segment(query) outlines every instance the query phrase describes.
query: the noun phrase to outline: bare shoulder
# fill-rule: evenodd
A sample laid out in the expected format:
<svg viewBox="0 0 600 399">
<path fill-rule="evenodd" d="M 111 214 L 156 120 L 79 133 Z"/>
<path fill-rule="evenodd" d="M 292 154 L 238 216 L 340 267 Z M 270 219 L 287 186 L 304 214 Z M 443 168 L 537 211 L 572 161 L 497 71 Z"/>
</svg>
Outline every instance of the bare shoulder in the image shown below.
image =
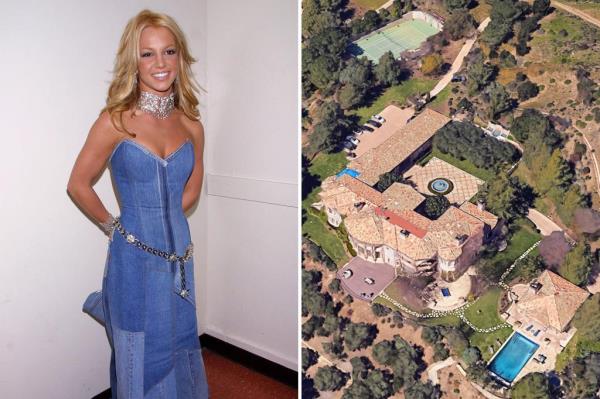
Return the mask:
<svg viewBox="0 0 600 399">
<path fill-rule="evenodd" d="M 107 111 L 103 111 L 98 117 L 93 124 L 90 130 L 89 134 L 89 138 L 94 141 L 99 141 L 104 142 L 109 144 L 113 144 L 119 141 L 123 135 L 115 127 L 111 119 L 110 115 Z"/>
<path fill-rule="evenodd" d="M 204 129 L 203 125 L 200 120 L 193 120 L 189 118 L 184 114 L 182 112 L 181 120 L 184 125 L 190 134 L 195 144 L 199 145 L 199 146 L 203 147 L 204 143 Z"/>
</svg>

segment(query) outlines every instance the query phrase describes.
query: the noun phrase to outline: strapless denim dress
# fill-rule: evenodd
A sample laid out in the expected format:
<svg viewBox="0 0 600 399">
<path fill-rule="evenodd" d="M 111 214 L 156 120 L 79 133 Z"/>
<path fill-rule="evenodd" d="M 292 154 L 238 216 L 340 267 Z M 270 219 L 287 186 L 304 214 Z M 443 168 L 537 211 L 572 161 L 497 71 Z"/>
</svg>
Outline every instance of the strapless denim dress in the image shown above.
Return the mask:
<svg viewBox="0 0 600 399">
<path fill-rule="evenodd" d="M 181 277 L 178 263 L 156 256 L 128 243 L 122 235 L 115 231 L 109 241 L 102 283 L 102 303 L 106 331 L 111 348 L 110 377 L 112 399 L 203 399 L 209 397 L 209 393 L 197 326 L 193 257 L 184 264 L 185 280 L 189 294 L 185 297 L 180 296 Z M 133 139 L 124 139 L 116 145 L 109 159 L 109 168 L 115 183 L 121 209 L 120 220 L 124 229 L 149 246 L 182 256 L 191 240 L 188 222 L 182 208 L 183 190 L 194 166 L 193 141 L 187 140 L 165 159 L 161 158 Z"/>
</svg>

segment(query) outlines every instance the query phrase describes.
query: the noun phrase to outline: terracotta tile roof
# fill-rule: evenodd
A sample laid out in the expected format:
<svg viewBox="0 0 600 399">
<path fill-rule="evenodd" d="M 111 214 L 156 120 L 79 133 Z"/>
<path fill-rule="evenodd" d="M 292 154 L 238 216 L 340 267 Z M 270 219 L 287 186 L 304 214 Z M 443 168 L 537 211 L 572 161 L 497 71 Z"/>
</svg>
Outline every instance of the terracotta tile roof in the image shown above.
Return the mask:
<svg viewBox="0 0 600 399">
<path fill-rule="evenodd" d="M 419 238 L 423 238 L 428 231 L 418 226 L 420 225 L 429 224 L 430 221 L 422 216 L 413 211 L 404 211 L 401 215 L 381 208 L 375 208 L 375 214 L 385 219 L 390 223 L 410 232 Z M 422 222 L 421 218 L 426 220 Z M 410 212 L 414 213 L 414 215 L 409 213 Z"/>
<path fill-rule="evenodd" d="M 418 192 L 412 187 L 406 184 L 395 182 L 382 193 L 383 197 L 383 207 L 393 211 L 409 210 L 413 210 L 424 201 L 425 197 Z"/>
<path fill-rule="evenodd" d="M 355 239 L 362 242 L 377 245 L 383 244 L 382 224 L 380 219 L 375 216 L 372 207 L 347 216 L 344 220 L 344 224 L 349 234 Z"/>
<path fill-rule="evenodd" d="M 453 236 L 467 235 L 471 236 L 479 229 L 483 228 L 483 222 L 469 214 L 453 206 L 451 206 L 436 220 L 431 223 L 429 230 L 438 232 L 442 231 L 447 232 Z"/>
<path fill-rule="evenodd" d="M 484 210 L 480 210 L 477 205 L 467 201 L 463 203 L 460 207 L 461 210 L 475 217 L 483 222 L 493 228 L 495 227 L 498 221 L 498 217 L 489 212 Z"/>
<path fill-rule="evenodd" d="M 354 204 L 365 201 L 374 206 L 378 206 L 383 203 L 383 196 L 378 191 L 348 175 L 342 175 L 339 179 L 334 176 L 329 176 L 323 181 L 321 186 L 322 190 L 317 194 L 321 199 L 322 204 L 331 208 L 335 208 L 340 214 L 345 215 L 357 211 Z"/>
<path fill-rule="evenodd" d="M 518 312 L 535 320 L 544 325 L 553 327 L 559 331 L 564 331 L 577 310 L 590 294 L 589 292 L 573 284 L 553 272 L 546 270 L 538 278 L 537 280 L 542 286 L 536 294 L 529 289 L 524 296 L 520 298 L 516 305 Z"/>
<path fill-rule="evenodd" d="M 433 110 L 426 108 L 410 122 L 396 131 L 393 135 L 380 145 L 371 149 L 358 158 L 350 162 L 348 167 L 362 173 L 358 178 L 369 185 L 374 185 L 379 179 L 380 175 L 391 170 L 411 155 L 434 135 L 436 131 L 449 122 L 449 118 Z"/>
<path fill-rule="evenodd" d="M 383 198 L 381 193 L 370 186 L 346 174 L 345 174 L 338 178 L 339 183 L 343 185 L 360 197 L 370 202 L 375 205 L 381 205 L 383 202 Z"/>
</svg>

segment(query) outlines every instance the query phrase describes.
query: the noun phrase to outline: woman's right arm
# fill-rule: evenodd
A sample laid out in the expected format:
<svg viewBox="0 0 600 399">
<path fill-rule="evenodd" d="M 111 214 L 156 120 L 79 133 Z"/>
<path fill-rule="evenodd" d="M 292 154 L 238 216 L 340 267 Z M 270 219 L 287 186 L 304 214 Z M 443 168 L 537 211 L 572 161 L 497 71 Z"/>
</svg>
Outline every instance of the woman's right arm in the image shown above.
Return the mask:
<svg viewBox="0 0 600 399">
<path fill-rule="evenodd" d="M 70 175 L 67 185 L 67 192 L 79 207 L 98 224 L 107 221 L 110 215 L 104 206 L 93 188 L 92 188 L 100 174 L 102 172 L 111 153 L 118 140 L 119 135 L 115 133 L 107 112 L 103 112 L 94 123 L 90 130 L 85 142 L 76 160 Z"/>
</svg>

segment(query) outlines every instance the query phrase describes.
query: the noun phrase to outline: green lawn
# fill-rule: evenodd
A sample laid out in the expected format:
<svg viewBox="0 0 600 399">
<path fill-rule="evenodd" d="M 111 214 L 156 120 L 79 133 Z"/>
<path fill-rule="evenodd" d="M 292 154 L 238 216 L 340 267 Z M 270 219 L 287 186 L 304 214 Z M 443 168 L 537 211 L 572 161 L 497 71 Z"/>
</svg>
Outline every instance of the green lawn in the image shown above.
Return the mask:
<svg viewBox="0 0 600 399">
<path fill-rule="evenodd" d="M 355 5 L 356 4 L 362 8 L 375 10 L 385 4 L 387 0 L 354 0 Z"/>
<path fill-rule="evenodd" d="M 447 101 L 452 89 L 456 84 L 455 83 L 451 83 L 448 85 L 439 93 L 437 95 L 428 105 L 429 108 L 433 108 L 437 110 L 437 107 L 441 105 L 445 105 Z"/>
<path fill-rule="evenodd" d="M 499 300 L 503 290 L 499 287 L 493 286 L 485 293 L 472 305 L 465 311 L 465 315 L 469 321 L 479 328 L 488 328 L 505 322 L 499 317 L 498 310 Z M 507 327 L 495 331 L 491 333 L 481 333 L 473 331 L 473 333 L 469 338 L 471 345 L 479 349 L 484 360 L 488 361 L 493 354 L 488 349 L 491 345 L 496 351 L 499 347 L 497 340 L 504 342 L 511 334 L 512 328 Z"/>
<path fill-rule="evenodd" d="M 529 220 L 521 219 L 515 222 L 517 229 L 512 236 L 507 248 L 504 251 L 497 253 L 494 259 L 497 262 L 502 261 L 510 265 L 529 248 L 536 242 L 541 239 L 540 235 L 535 229 L 532 223 Z"/>
<path fill-rule="evenodd" d="M 310 239 L 323 249 L 326 254 L 339 266 L 345 264 L 349 259 L 346 253 L 344 243 L 337 235 L 328 224 L 314 214 L 313 212 L 309 211 L 307 215 L 307 219 L 302 228 L 302 232 Z"/>
<path fill-rule="evenodd" d="M 348 161 L 346 158 L 346 154 L 343 150 L 339 152 L 330 154 L 324 153 L 320 153 L 313 159 L 309 168 L 310 173 L 319 177 L 322 182 L 327 177 L 328 177 L 337 173 L 343 169 L 347 165 Z"/>
<path fill-rule="evenodd" d="M 422 79 L 411 79 L 404 82 L 399 85 L 393 86 L 387 89 L 368 107 L 357 108 L 356 110 L 349 111 L 347 114 L 356 115 L 360 118 L 359 123 L 362 124 L 366 122 L 371 116 L 378 113 L 391 104 L 402 105 L 406 103 L 406 99 L 411 95 L 417 93 L 424 93 L 428 92 L 434 87 L 437 82 L 436 80 Z"/>
<path fill-rule="evenodd" d="M 302 208 L 306 210 L 307 214 L 306 222 L 302 226 L 302 233 L 307 236 L 324 250 L 327 255 L 339 266 L 345 264 L 348 260 L 348 256 L 345 250 L 346 245 L 335 230 L 319 215 L 316 209 L 311 208 L 311 204 L 319 201 L 318 193 L 322 189 L 319 187 L 315 187 L 302 202 Z M 314 158 L 309 168 L 309 172 L 318 177 L 321 182 L 327 177 L 333 175 L 343 169 L 348 162 L 345 157 L 344 151 L 332 154 L 320 153 Z"/>
<path fill-rule="evenodd" d="M 429 155 L 419 161 L 419 165 L 424 165 L 434 156 L 476 177 L 485 181 L 491 180 L 496 174 L 496 173 L 490 170 L 482 169 L 476 166 L 471 162 L 467 160 L 460 160 L 448 154 L 444 154 L 434 147 Z"/>
</svg>

